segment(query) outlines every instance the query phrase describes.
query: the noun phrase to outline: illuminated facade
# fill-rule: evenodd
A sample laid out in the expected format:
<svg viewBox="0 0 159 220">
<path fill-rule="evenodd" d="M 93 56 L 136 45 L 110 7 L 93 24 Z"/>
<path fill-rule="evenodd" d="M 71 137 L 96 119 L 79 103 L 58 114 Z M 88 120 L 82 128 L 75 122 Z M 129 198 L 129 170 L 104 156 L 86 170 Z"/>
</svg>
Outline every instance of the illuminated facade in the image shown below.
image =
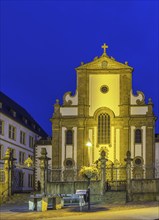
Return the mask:
<svg viewBox="0 0 159 220">
<path fill-rule="evenodd" d="M 154 163 L 155 153 L 155 117 L 153 111 L 153 104 L 150 98 L 148 104 L 145 103 L 144 93 L 137 91 L 137 95 L 133 95 L 132 88 L 132 76 L 133 68 L 129 66 L 127 62 L 123 63 L 117 62 L 114 58 L 107 55 L 106 50 L 108 46 L 105 43 L 102 47 L 104 51 L 101 57 L 95 57 L 93 61 L 85 64 L 82 61 L 81 66 L 76 68 L 77 76 L 77 88 L 74 96 L 69 92 L 65 93 L 63 97 L 63 105 L 60 105 L 57 99 L 54 108 L 54 113 L 51 120 L 52 124 L 53 138 L 52 142 L 53 146 L 52 165 L 59 173 L 62 180 L 67 180 L 67 170 L 78 170 L 81 166 L 93 163 L 99 159 L 101 151 L 105 151 L 109 162 L 115 164 L 115 163 L 124 164 L 124 160 L 127 150 L 131 150 L 131 157 L 134 158 L 134 163 L 142 163 L 146 165 L 151 165 Z M 89 148 L 85 145 L 89 139 L 93 145 Z M 148 174 L 149 178 L 154 174 Z"/>
</svg>

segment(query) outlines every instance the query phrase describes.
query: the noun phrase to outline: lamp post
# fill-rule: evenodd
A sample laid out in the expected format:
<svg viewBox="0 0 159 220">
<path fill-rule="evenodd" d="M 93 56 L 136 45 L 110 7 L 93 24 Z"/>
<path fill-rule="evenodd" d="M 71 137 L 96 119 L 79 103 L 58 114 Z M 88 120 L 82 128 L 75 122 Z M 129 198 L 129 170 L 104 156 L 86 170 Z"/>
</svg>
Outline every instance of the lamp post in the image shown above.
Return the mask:
<svg viewBox="0 0 159 220">
<path fill-rule="evenodd" d="M 88 146 L 88 166 L 90 166 L 91 162 L 91 150 L 92 144 L 90 140 L 90 138 L 86 144 L 87 148 Z"/>
<path fill-rule="evenodd" d="M 91 154 L 91 150 L 92 144 L 90 140 L 90 138 L 86 144 L 87 148 L 88 146 L 88 166 L 90 166 L 91 160 L 91 156 L 90 158 Z M 87 190 L 88 196 L 88 210 L 90 210 L 90 178 L 88 178 L 88 186 Z"/>
</svg>

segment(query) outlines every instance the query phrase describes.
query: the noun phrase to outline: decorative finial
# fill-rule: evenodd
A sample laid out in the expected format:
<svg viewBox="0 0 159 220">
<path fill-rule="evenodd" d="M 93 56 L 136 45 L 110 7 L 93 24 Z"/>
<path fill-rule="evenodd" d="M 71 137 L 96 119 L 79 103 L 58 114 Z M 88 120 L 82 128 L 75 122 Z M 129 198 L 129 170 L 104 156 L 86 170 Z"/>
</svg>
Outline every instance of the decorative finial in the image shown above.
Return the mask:
<svg viewBox="0 0 159 220">
<path fill-rule="evenodd" d="M 59 104 L 59 99 L 56 99 L 56 104 Z"/>
<path fill-rule="evenodd" d="M 128 61 L 125 61 L 125 65 L 128 65 Z"/>
<path fill-rule="evenodd" d="M 149 98 L 148 100 L 148 104 L 153 104 L 152 99 L 153 98 Z"/>
<path fill-rule="evenodd" d="M 104 43 L 101 47 L 101 49 L 102 47 L 104 51 L 103 54 L 106 54 L 106 50 L 108 47 L 109 46 Z"/>
</svg>

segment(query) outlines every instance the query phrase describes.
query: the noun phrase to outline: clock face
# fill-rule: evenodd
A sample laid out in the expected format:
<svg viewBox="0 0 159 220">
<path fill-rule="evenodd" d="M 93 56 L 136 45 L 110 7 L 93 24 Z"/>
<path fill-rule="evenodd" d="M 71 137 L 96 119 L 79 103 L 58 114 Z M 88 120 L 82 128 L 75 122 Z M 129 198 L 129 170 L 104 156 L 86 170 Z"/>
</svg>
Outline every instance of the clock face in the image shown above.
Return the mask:
<svg viewBox="0 0 159 220">
<path fill-rule="evenodd" d="M 109 90 L 108 86 L 104 85 L 102 85 L 100 89 L 101 92 L 103 93 L 107 93 Z"/>
</svg>

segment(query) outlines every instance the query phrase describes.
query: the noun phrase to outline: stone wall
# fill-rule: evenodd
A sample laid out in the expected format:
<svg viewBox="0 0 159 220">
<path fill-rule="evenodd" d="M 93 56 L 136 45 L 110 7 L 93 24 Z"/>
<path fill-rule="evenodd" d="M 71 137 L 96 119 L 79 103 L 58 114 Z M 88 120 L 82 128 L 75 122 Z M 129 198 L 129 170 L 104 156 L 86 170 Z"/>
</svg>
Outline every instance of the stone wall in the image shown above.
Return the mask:
<svg viewBox="0 0 159 220">
<path fill-rule="evenodd" d="M 47 193 L 52 194 L 75 194 L 76 192 L 76 190 L 86 190 L 88 187 L 88 182 L 86 181 L 77 181 L 73 182 L 53 182 L 47 183 Z M 101 185 L 100 181 L 92 181 L 90 184 L 91 202 L 97 202 L 101 201 L 101 198 L 100 183 Z"/>
<path fill-rule="evenodd" d="M 135 201 L 159 201 L 159 179 L 144 179 L 140 180 L 132 180 L 131 182 L 131 186 L 132 200 Z"/>
</svg>

